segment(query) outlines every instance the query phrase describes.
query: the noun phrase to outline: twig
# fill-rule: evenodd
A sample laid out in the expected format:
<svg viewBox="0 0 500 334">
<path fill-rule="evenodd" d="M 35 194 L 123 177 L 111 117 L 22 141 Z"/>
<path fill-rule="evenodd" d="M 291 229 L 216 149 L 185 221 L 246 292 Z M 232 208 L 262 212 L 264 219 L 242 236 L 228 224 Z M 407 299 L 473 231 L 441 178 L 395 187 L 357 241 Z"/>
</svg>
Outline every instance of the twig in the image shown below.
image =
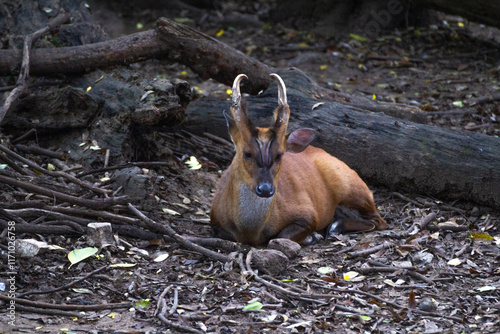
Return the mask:
<svg viewBox="0 0 500 334">
<path fill-rule="evenodd" d="M 147 224 L 148 227 L 155 232 L 165 234 L 171 237 L 182 245 L 188 249 L 198 252 L 206 256 L 219 261 L 224 262 L 232 261 L 232 257 L 212 251 L 196 244 L 190 241 L 186 238 L 176 233 L 169 224 L 161 225 L 146 216 L 136 208 L 130 203 L 128 203 L 128 208 L 138 217 Z"/>
<path fill-rule="evenodd" d="M 461 323 L 465 320 L 464 319 L 459 317 L 444 315 L 439 313 L 423 311 L 418 309 L 414 309 L 416 310 L 412 310 L 412 312 L 423 315 L 435 317 L 440 318 L 444 318 L 448 319 Z"/>
<path fill-rule="evenodd" d="M 96 169 L 78 174 L 76 177 L 81 178 L 88 175 L 100 173 L 109 171 L 114 170 L 122 169 L 132 167 L 140 167 L 161 166 L 170 166 L 173 164 L 169 162 L 164 162 L 152 161 L 150 162 L 130 162 L 123 164 L 120 165 L 101 168 Z"/>
<path fill-rule="evenodd" d="M 4 153 L 2 152 L 0 155 L 0 161 L 2 161 L 5 163 L 17 172 L 21 174 L 22 175 L 28 175 L 28 174 L 25 169 L 24 169 L 20 167 Z"/>
<path fill-rule="evenodd" d="M 138 225 L 142 227 L 145 226 L 140 219 L 122 215 L 106 211 L 100 211 L 88 209 L 81 209 L 72 207 L 50 206 L 45 206 L 42 208 L 52 212 L 56 212 L 68 215 L 74 215 L 80 217 L 85 217 L 100 218 L 112 222 L 117 222 L 126 224 L 131 225 Z"/>
<path fill-rule="evenodd" d="M 106 310 L 110 309 L 129 308 L 134 304 L 131 302 L 114 303 L 106 304 L 86 305 L 72 304 L 67 304 L 61 305 L 48 303 L 36 302 L 20 298 L 11 298 L 4 295 L 0 293 L 0 300 L 8 302 L 13 301 L 17 304 L 25 305 L 34 307 L 51 309 L 66 310 L 94 311 Z"/>
<path fill-rule="evenodd" d="M 82 187 L 93 191 L 102 194 L 106 194 L 111 191 L 105 189 L 97 188 L 88 183 L 81 180 L 67 173 L 60 171 L 50 171 L 40 166 L 36 163 L 28 159 L 27 159 L 12 151 L 3 145 L 0 145 L 0 150 L 12 157 L 24 163 L 37 171 L 50 176 L 57 177 L 62 177 Z"/>
<path fill-rule="evenodd" d="M 430 285 L 434 285 L 434 281 L 432 279 L 428 278 L 425 276 L 419 273 L 414 271 L 409 270 L 405 272 L 410 276 L 416 279 L 422 280 L 423 281 Z"/>
<path fill-rule="evenodd" d="M 36 225 L 41 226 L 67 226 L 73 229 L 80 234 L 80 235 L 85 233 L 86 229 L 79 224 L 71 220 L 60 220 L 44 221 L 41 223 Z"/>
<path fill-rule="evenodd" d="M 158 316 L 157 315 L 160 310 L 161 305 L 163 300 L 165 296 L 168 292 L 173 286 L 174 285 L 168 285 L 163 291 L 159 297 L 158 299 L 157 306 L 157 307 L 154 313 L 154 316 Z"/>
<path fill-rule="evenodd" d="M 422 219 L 416 226 L 418 226 L 419 230 L 422 230 L 426 228 L 428 224 L 432 222 L 436 217 L 436 212 L 431 212 Z M 411 227 L 410 230 L 412 229 Z"/>
<path fill-rule="evenodd" d="M 472 106 L 485 104 L 491 102 L 492 102 L 500 100 L 500 93 L 495 93 L 495 94 L 479 97 L 473 100 L 471 104 Z"/>
<path fill-rule="evenodd" d="M 240 250 L 243 246 L 239 243 L 231 241 L 218 238 L 211 238 L 195 237 L 187 236 L 186 239 L 201 246 L 214 248 L 218 248 L 224 250 L 228 252 L 232 252 Z"/>
<path fill-rule="evenodd" d="M 28 146 L 20 144 L 16 144 L 15 148 L 22 152 L 23 152 L 46 156 L 63 160 L 65 159 L 66 153 L 64 152 L 57 152 L 42 148 L 38 146 L 32 145 Z"/>
<path fill-rule="evenodd" d="M 53 226 L 35 225 L 27 223 L 28 224 L 16 224 L 16 233 L 29 233 L 45 235 L 82 235 L 82 233 L 68 226 Z M 0 230 L 3 229 L 7 230 L 8 224 L 2 220 L 0 220 Z"/>
<path fill-rule="evenodd" d="M 4 103 L 0 108 L 0 124 L 1 124 L 12 103 L 25 93 L 27 86 L 26 80 L 29 76 L 30 65 L 31 49 L 33 42 L 41 36 L 57 27 L 65 22 L 69 19 L 69 14 L 61 10 L 61 12 L 43 28 L 38 30 L 31 34 L 26 36 L 24 41 L 22 62 L 19 76 L 15 87 L 7 97 Z"/>
<path fill-rule="evenodd" d="M 38 314 L 53 315 L 67 317 L 78 317 L 78 318 L 82 315 L 78 312 L 64 311 L 51 309 L 47 309 L 36 307 L 29 307 L 21 305 L 16 305 L 16 311 L 20 311 Z"/>
<path fill-rule="evenodd" d="M 166 302 L 164 298 L 160 299 L 160 301 L 162 308 L 161 312 L 156 316 L 160 319 L 160 320 L 168 326 L 173 328 L 177 330 L 184 331 L 191 333 L 200 334 L 204 334 L 203 332 L 191 327 L 183 325 L 178 324 L 171 321 L 166 318 L 165 315 L 167 307 Z"/>
<path fill-rule="evenodd" d="M 169 315 L 175 314 L 174 313 L 178 306 L 178 288 L 175 288 L 174 291 L 174 297 L 173 304 L 170 310 L 169 311 Z"/>
<path fill-rule="evenodd" d="M 447 111 L 438 111 L 428 112 L 427 115 L 430 116 L 449 116 L 464 115 L 475 114 L 479 111 L 475 108 L 465 108 L 461 109 L 455 109 Z"/>
<path fill-rule="evenodd" d="M 441 231 L 447 231 L 458 232 L 467 231 L 468 229 L 468 227 L 467 226 L 459 225 L 455 225 L 443 223 L 444 224 L 434 225 L 429 225 L 428 224 L 427 229 L 432 232 Z"/>
<path fill-rule="evenodd" d="M 55 212 L 43 209 L 35 208 L 24 208 L 22 209 L 4 209 L 3 212 L 10 214 L 15 215 L 22 218 L 36 217 L 40 217 L 56 219 L 60 219 L 64 220 L 64 219 L 73 221 L 85 226 L 90 223 L 94 221 L 89 219 L 78 217 L 73 217 L 69 215 L 63 213 Z"/>
<path fill-rule="evenodd" d="M 372 254 L 384 249 L 390 248 L 392 245 L 388 242 L 386 241 L 381 244 L 373 247 L 357 251 L 349 253 L 350 257 L 366 256 L 370 254 Z"/>
<path fill-rule="evenodd" d="M 109 266 L 105 265 L 91 272 L 85 276 L 70 283 L 53 289 L 37 291 L 28 291 L 17 295 L 16 298 L 20 298 L 24 297 L 28 295 L 37 294 L 47 294 L 63 290 L 68 289 L 77 284 L 89 278 L 94 275 L 99 273 L 105 270 L 105 269 L 109 269 Z"/>
<path fill-rule="evenodd" d="M 414 278 L 419 279 L 429 284 L 429 285 L 433 285 L 435 283 L 430 279 L 428 278 L 423 275 L 409 269 L 400 267 L 396 267 L 390 266 L 392 267 L 375 267 L 361 268 L 360 267 L 359 272 L 363 273 L 380 272 L 392 272 L 400 270 L 404 271 L 407 275 L 411 276 Z"/>
<path fill-rule="evenodd" d="M 401 194 L 397 192 L 393 192 L 393 194 L 403 200 L 411 203 L 419 207 L 422 207 L 423 205 L 423 204 L 408 197 Z"/>
<path fill-rule="evenodd" d="M 262 278 L 256 273 L 252 270 L 251 265 L 251 261 L 252 255 L 253 250 L 249 250 L 251 251 L 247 254 L 246 261 L 246 268 L 248 272 L 252 275 L 254 279 L 263 284 L 277 291 L 282 293 L 287 296 L 306 301 L 310 302 L 314 302 L 319 304 L 323 304 L 324 302 L 320 300 L 310 299 L 308 295 L 303 294 L 291 291 L 278 285 L 272 283 Z M 324 298 L 330 299 L 334 297 L 333 296 L 325 295 L 324 294 Z M 242 262 L 242 254 L 240 253 L 238 260 Z"/>
<path fill-rule="evenodd" d="M 480 129 L 485 128 L 492 126 L 492 123 L 483 123 L 485 124 L 481 124 L 470 126 L 465 126 L 464 129 L 468 131 L 472 131 Z"/>
<path fill-rule="evenodd" d="M 220 137 L 214 135 L 210 133 L 204 132 L 203 135 L 208 138 L 217 143 L 222 144 L 231 148 L 235 147 L 234 146 L 233 144 L 226 140 Z"/>
<path fill-rule="evenodd" d="M 18 137 L 13 139 L 10 141 L 12 145 L 16 145 L 15 144 L 20 142 L 26 139 L 33 134 L 37 135 L 37 131 L 33 128 L 31 129 L 22 135 Z"/>
<path fill-rule="evenodd" d="M 405 308 L 405 307 L 393 302 L 387 300 L 383 298 L 361 290 L 353 289 L 345 290 L 347 289 L 333 288 L 328 288 L 336 292 L 353 294 L 359 294 L 367 296 L 386 304 L 399 309 Z"/>
<path fill-rule="evenodd" d="M 103 209 L 118 204 L 125 204 L 128 200 L 127 196 L 115 197 L 100 199 L 91 200 L 77 197 L 66 194 L 49 189 L 38 186 L 31 183 L 18 180 L 8 177 L 0 175 L 0 182 L 8 184 L 12 186 L 18 187 L 40 194 L 54 198 L 60 201 L 67 202 L 73 204 L 96 209 Z"/>
</svg>

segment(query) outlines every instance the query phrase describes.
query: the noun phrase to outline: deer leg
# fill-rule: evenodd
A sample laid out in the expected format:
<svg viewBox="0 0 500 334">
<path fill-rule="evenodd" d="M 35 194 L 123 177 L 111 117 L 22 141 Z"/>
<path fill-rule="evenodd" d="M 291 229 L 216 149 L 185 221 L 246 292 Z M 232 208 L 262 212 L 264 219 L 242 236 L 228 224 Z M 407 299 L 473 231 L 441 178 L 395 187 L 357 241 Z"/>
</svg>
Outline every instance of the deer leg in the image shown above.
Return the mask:
<svg viewBox="0 0 500 334">
<path fill-rule="evenodd" d="M 316 225 L 311 221 L 304 218 L 299 218 L 294 220 L 284 228 L 280 231 L 276 238 L 285 238 L 299 243 L 303 243 L 315 230 L 314 226 Z M 313 240 L 307 240 L 310 242 Z"/>
<path fill-rule="evenodd" d="M 218 238 L 227 240 L 232 241 L 236 241 L 232 233 L 229 232 L 217 225 L 212 225 L 212 229 L 214 233 L 214 236 Z"/>
<path fill-rule="evenodd" d="M 332 222 L 327 229 L 327 236 L 330 236 L 347 232 L 367 232 L 375 230 L 382 230 L 386 228 L 386 223 L 376 210 L 374 206 L 368 210 L 364 209 L 358 210 L 339 205 L 336 209 L 333 221 Z"/>
</svg>

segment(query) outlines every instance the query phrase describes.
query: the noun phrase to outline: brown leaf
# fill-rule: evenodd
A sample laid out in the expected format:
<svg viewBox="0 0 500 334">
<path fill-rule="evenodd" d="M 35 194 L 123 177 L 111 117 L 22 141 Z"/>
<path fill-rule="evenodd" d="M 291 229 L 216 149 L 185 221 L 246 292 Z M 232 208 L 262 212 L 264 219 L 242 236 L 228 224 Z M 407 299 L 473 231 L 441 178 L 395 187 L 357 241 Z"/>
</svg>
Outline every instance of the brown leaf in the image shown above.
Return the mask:
<svg viewBox="0 0 500 334">
<path fill-rule="evenodd" d="M 415 294 L 413 290 L 409 292 L 408 307 L 411 309 L 415 309 L 416 307 L 416 305 Z"/>
</svg>

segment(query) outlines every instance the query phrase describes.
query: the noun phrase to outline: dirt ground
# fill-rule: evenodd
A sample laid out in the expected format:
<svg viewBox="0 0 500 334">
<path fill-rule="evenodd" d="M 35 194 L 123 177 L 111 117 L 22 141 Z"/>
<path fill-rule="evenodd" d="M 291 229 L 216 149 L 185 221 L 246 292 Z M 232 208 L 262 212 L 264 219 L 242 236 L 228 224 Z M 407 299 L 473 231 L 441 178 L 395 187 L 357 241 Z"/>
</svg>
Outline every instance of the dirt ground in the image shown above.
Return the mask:
<svg viewBox="0 0 500 334">
<path fill-rule="evenodd" d="M 28 259 L 18 258 L 17 293 L 55 288 L 79 278 L 106 264 L 129 263 L 134 267 L 105 269 L 71 288 L 45 294 L 32 294 L 22 298 L 53 304 L 97 305 L 133 301 L 134 307 L 73 312 L 72 316 L 50 315 L 17 311 L 15 327 L 7 327 L 7 313 L 0 313 L 2 331 L 9 333 L 154 333 L 192 331 L 218 333 L 500 333 L 500 211 L 460 200 L 452 202 L 422 194 L 402 193 L 381 187 L 372 188 L 379 213 L 388 223 L 390 229 L 380 232 L 341 235 L 301 249 L 297 257 L 290 259 L 285 270 L 277 274 L 258 273 L 260 277 L 274 285 L 265 285 L 235 263 L 230 267 L 170 241 L 158 240 L 147 241 L 120 236 L 117 245 L 100 250 L 99 255 L 70 267 L 65 255 L 71 250 L 88 246 L 85 237 L 57 236 L 29 236 L 64 248 L 64 250 L 47 251 Z M 356 34 L 325 39 L 314 34 L 277 25 L 231 27 L 210 23 L 196 28 L 266 63 L 278 67 L 298 67 L 319 83 L 328 88 L 381 101 L 412 104 L 427 112 L 426 123 L 464 132 L 478 132 L 493 136 L 500 135 L 498 100 L 469 106 L 474 98 L 498 94 L 500 74 L 500 31 L 468 22 L 456 17 L 443 17 L 439 24 L 404 29 L 365 40 Z M 147 215 L 161 223 L 170 221 L 177 232 L 185 236 L 212 237 L 207 216 L 220 169 L 226 168 L 232 153 L 227 147 L 223 149 L 225 159 L 215 162 L 204 160 L 202 147 L 193 139 L 167 134 L 165 139 L 178 159 L 169 166 L 141 171 L 151 180 L 150 197 L 155 198 Z M 147 11 L 127 15 L 96 7 L 93 13 L 113 37 L 151 27 L 158 15 L 175 17 L 193 25 L 189 11 L 162 13 Z M 203 81 L 187 68 L 176 64 L 167 66 L 152 61 L 131 66 L 136 70 L 167 77 L 180 77 L 195 85 L 201 96 L 214 96 L 228 100 L 227 86 L 211 81 Z M 177 327 L 166 325 L 154 314 L 162 298 L 166 301 L 166 318 Z M 181 161 L 192 154 L 205 166 L 199 170 L 191 170 Z M 418 227 L 426 217 L 432 219 L 425 229 Z M 30 156 L 35 162 L 46 163 L 40 156 Z M 1 194 L 4 201 L 20 195 Z M 246 255 L 249 248 L 242 245 L 240 249 Z M 154 260 L 165 254 L 163 261 Z"/>
</svg>

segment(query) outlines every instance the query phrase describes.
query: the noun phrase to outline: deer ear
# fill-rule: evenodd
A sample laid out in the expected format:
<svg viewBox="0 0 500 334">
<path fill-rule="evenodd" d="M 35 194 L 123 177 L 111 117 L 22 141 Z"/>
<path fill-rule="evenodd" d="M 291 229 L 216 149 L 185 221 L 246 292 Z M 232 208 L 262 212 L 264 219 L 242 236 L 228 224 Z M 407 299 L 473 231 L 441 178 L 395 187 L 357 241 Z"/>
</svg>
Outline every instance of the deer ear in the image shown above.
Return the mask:
<svg viewBox="0 0 500 334">
<path fill-rule="evenodd" d="M 294 153 L 299 153 L 306 149 L 315 137 L 314 130 L 310 129 L 298 129 L 289 134 L 287 140 L 287 151 Z"/>
</svg>

